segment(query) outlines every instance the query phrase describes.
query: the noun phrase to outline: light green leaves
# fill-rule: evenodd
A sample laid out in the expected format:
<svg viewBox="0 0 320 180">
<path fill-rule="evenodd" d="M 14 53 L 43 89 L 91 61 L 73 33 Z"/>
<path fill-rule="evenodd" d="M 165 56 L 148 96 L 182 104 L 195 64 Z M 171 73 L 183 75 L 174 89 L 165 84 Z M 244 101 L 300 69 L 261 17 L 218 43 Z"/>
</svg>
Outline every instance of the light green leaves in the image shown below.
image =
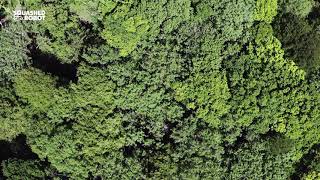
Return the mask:
<svg viewBox="0 0 320 180">
<path fill-rule="evenodd" d="M 255 16 L 255 19 L 259 21 L 263 21 L 269 23 L 271 23 L 273 19 L 277 14 L 278 7 L 277 0 L 257 0 Z"/>
<path fill-rule="evenodd" d="M 137 45 L 144 37 L 147 32 L 149 28 L 148 21 L 143 19 L 141 16 L 123 17 L 114 18 L 118 15 L 116 14 L 115 13 L 114 17 L 110 16 L 105 18 L 107 19 L 104 22 L 105 28 L 101 34 L 102 36 L 111 46 L 120 50 L 119 54 L 124 57 L 128 55 L 135 49 Z"/>
</svg>

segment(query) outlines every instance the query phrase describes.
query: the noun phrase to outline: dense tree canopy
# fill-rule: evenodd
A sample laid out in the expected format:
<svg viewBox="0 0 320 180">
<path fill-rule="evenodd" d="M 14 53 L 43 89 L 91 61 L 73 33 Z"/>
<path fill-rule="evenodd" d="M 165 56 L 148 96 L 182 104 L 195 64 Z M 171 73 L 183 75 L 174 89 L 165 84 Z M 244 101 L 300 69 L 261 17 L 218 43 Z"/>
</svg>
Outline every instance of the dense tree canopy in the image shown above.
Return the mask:
<svg viewBox="0 0 320 180">
<path fill-rule="evenodd" d="M 24 136 L 28 149 L 36 157 L 21 157 L 11 156 L 1 157 L 2 176 L 8 179 L 291 179 L 316 179 L 320 177 L 320 91 L 320 38 L 319 34 L 320 16 L 319 2 L 311 0 L 163 0 L 156 1 L 116 0 L 63 0 L 59 1 L 41 0 L 0 1 L 0 142 L 17 143 L 16 137 Z M 12 11 L 17 9 L 30 10 L 45 10 L 46 16 L 44 21 L 14 21 Z"/>
</svg>

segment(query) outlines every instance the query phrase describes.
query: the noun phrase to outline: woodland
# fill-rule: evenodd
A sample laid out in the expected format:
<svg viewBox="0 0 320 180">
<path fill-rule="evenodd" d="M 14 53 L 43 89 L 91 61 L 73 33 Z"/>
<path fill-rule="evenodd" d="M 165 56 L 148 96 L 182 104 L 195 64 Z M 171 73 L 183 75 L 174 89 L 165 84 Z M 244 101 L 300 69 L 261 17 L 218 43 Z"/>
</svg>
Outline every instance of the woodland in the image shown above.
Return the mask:
<svg viewBox="0 0 320 180">
<path fill-rule="evenodd" d="M 0 179 L 17 180 L 54 180 L 159 179 L 268 180 L 283 180 L 292 179 L 315 180 L 320 179 L 320 0 L 0 0 Z M 45 11 L 45 19 L 40 21 L 14 20 L 13 13 L 16 9 Z"/>
</svg>

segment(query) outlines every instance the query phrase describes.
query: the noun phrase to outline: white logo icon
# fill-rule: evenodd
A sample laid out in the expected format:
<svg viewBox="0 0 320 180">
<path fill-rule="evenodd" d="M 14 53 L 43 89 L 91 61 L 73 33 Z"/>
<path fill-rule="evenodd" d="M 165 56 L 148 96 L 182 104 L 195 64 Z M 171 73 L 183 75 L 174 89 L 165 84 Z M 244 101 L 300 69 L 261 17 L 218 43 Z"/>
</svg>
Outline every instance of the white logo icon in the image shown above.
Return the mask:
<svg viewBox="0 0 320 180">
<path fill-rule="evenodd" d="M 19 10 L 15 10 L 14 12 L 13 10 L 13 15 L 14 15 L 13 19 L 16 20 L 20 20 L 33 21 L 37 21 L 44 20 L 45 18 L 45 11 L 43 10 L 35 10 L 29 11 Z"/>
</svg>

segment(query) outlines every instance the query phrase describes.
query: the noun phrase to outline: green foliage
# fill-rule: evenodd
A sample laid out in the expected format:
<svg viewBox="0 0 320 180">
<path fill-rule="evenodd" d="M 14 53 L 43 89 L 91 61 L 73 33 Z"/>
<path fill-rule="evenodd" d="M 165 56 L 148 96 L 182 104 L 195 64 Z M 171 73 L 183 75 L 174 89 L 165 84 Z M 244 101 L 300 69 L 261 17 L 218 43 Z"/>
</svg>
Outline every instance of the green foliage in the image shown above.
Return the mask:
<svg viewBox="0 0 320 180">
<path fill-rule="evenodd" d="M 227 101 L 230 96 L 227 85 L 226 77 L 225 76 L 225 72 L 218 71 L 221 66 L 220 50 L 223 48 L 221 44 L 222 43 L 214 41 L 214 39 L 209 36 L 201 37 L 195 37 L 198 38 L 203 38 L 202 41 L 201 47 L 199 47 L 199 56 L 192 57 L 191 61 L 192 65 L 191 76 L 183 81 L 179 82 L 172 83 L 176 93 L 175 96 L 176 100 L 186 105 L 188 109 L 195 110 L 197 118 L 202 119 L 213 127 L 217 128 L 219 126 L 221 117 L 228 113 L 230 107 L 227 105 Z"/>
<path fill-rule="evenodd" d="M 3 169 L 3 173 L 9 180 L 26 179 L 30 180 L 35 179 L 41 179 L 46 177 L 46 173 L 45 172 L 42 168 L 40 163 L 38 161 L 28 160 L 8 159 L 10 160 L 5 161 L 2 163 Z"/>
<path fill-rule="evenodd" d="M 103 21 L 104 25 L 104 29 L 101 33 L 101 35 L 107 42 L 112 47 L 119 49 L 119 54 L 124 57 L 129 55 L 138 45 L 142 41 L 156 36 L 159 32 L 159 27 L 163 25 L 163 32 L 169 33 L 179 26 L 180 23 L 189 19 L 190 15 L 190 0 L 184 1 L 170 1 L 162 0 L 158 2 L 146 1 L 142 3 L 138 3 L 134 1 L 130 1 L 126 3 L 121 3 L 117 6 L 114 6 L 114 2 L 109 1 L 102 5 L 103 10 L 105 10 L 107 14 L 113 5 L 112 14 L 104 17 Z"/>
<path fill-rule="evenodd" d="M 225 121 L 225 126 L 228 131 L 234 131 L 230 135 L 232 139 L 236 138 L 231 136 L 234 133 L 239 135 L 242 133 L 241 129 L 245 127 L 251 129 L 256 133 L 265 133 L 269 131 L 269 127 L 272 126 L 278 127 L 277 123 L 282 123 L 283 114 L 279 111 L 281 106 L 286 106 L 280 98 L 287 99 L 282 95 L 284 95 L 301 82 L 304 78 L 304 72 L 300 70 L 292 63 L 283 59 L 283 52 L 281 49 L 280 42 L 272 36 L 272 30 L 270 26 L 262 24 L 257 27 L 256 36 L 253 42 L 249 43 L 246 53 L 227 62 L 228 71 L 229 90 L 232 95 L 230 99 L 231 111 L 231 117 Z M 277 127 L 278 131 L 284 131 L 278 128 Z M 233 120 L 236 116 L 236 121 Z"/>
<path fill-rule="evenodd" d="M 11 140 L 19 134 L 26 135 L 28 147 L 40 158 L 36 160 L 8 159 L 2 163 L 4 175 L 10 179 L 68 178 L 73 179 L 266 179 L 287 179 L 294 175 L 316 178 L 317 160 L 313 158 L 309 173 L 296 173 L 297 167 L 320 141 L 318 134 L 320 113 L 319 75 L 316 70 L 318 53 L 317 20 L 308 21 L 303 18 L 304 10 L 291 9 L 298 15 L 286 13 L 290 3 L 285 4 L 272 0 L 214 0 L 143 1 L 127 0 L 119 1 L 111 0 L 105 1 L 93 0 L 85 2 L 78 0 L 53 2 L 35 0 L 22 2 L 27 8 L 46 10 L 46 21 L 39 22 L 17 23 L 9 22 L 0 32 L 1 45 L 0 57 L 4 65 L 0 71 L 0 109 L 0 140 Z M 15 33 L 6 33 L 11 28 L 17 32 L 30 32 L 37 49 L 31 52 L 35 62 L 30 65 L 25 51 L 30 40 L 13 38 Z M 61 83 L 68 72 L 60 72 L 70 66 L 76 68 L 76 74 L 70 82 Z M 310 74 L 299 67 L 315 66 Z M 48 56 L 58 58 L 53 63 Z"/>
<path fill-rule="evenodd" d="M 270 152 L 270 148 L 267 142 L 263 141 L 262 142 L 258 141 L 253 143 L 246 143 L 240 148 L 234 152 L 232 152 L 233 159 L 229 162 L 231 165 L 230 171 L 228 179 L 241 179 L 245 178 L 252 179 L 277 179 L 282 180 L 290 178 L 290 174 L 294 171 L 294 166 L 293 168 L 291 157 L 293 152 L 274 154 Z"/>
<path fill-rule="evenodd" d="M 253 24 L 255 11 L 255 0 L 241 1 L 236 1 L 224 0 L 224 1 L 217 3 L 218 1 L 211 2 L 213 5 L 215 13 L 213 17 L 214 21 L 213 21 L 216 25 L 218 29 L 217 36 L 222 36 L 218 39 L 223 42 L 236 41 L 241 42 L 241 38 L 245 39 L 248 35 L 247 32 Z"/>
<path fill-rule="evenodd" d="M 23 133 L 27 127 L 27 123 L 24 119 L 24 113 L 22 108 L 19 103 L 15 99 L 13 90 L 8 90 L 13 88 L 9 86 L 2 86 L 4 87 L 0 87 L 0 133 L 0 140 L 6 140 L 10 141 L 11 140 L 21 133 Z"/>
<path fill-rule="evenodd" d="M 140 16 L 134 16 L 127 19 L 121 19 L 123 15 L 119 14 L 119 15 L 115 14 L 116 19 L 112 16 L 107 16 L 105 22 L 105 28 L 102 33 L 101 36 L 113 47 L 120 49 L 120 53 L 119 51 L 120 56 L 126 56 L 134 50 L 139 42 L 140 42 L 142 37 L 145 35 L 149 28 L 148 23 L 149 22 L 145 20 Z M 126 11 L 122 9 L 121 9 L 120 11 Z M 119 25 L 120 22 L 120 27 Z"/>
<path fill-rule="evenodd" d="M 282 8 L 280 9 L 286 13 L 291 13 L 295 15 L 299 16 L 303 18 L 307 16 L 311 11 L 314 5 L 315 5 L 315 1 L 313 0 L 281 0 L 279 1 Z"/>
<path fill-rule="evenodd" d="M 78 61 L 78 56 L 80 55 L 85 33 L 85 27 L 80 26 L 79 17 L 72 14 L 69 6 L 68 6 L 70 2 L 65 1 L 61 1 L 58 3 L 50 3 L 44 6 L 45 2 L 29 2 L 25 4 L 31 9 L 40 9 L 46 12 L 44 21 L 37 21 L 28 23 L 28 30 L 37 33 L 35 38 L 39 48 L 41 51 L 52 54 L 56 56 L 64 63 L 68 63 Z"/>
<path fill-rule="evenodd" d="M 9 16 L 16 7 L 20 5 L 20 4 L 19 0 L 4 0 L 0 2 L 1 15 L 3 13 L 3 15 L 7 16 L 8 18 Z M 3 9 L 3 12 L 2 11 Z"/>
<path fill-rule="evenodd" d="M 118 169 L 119 162 L 123 161 L 122 149 L 125 144 L 125 137 L 121 123 L 123 118 L 121 113 L 112 115 L 113 109 L 116 108 L 112 105 L 113 99 L 112 89 L 113 85 L 109 82 L 102 83 L 98 78 L 99 76 L 103 79 L 101 71 L 87 70 L 84 67 L 84 71 L 80 71 L 78 85 L 71 86 L 68 94 L 66 90 L 55 88 L 54 83 L 55 79 L 34 69 L 27 70 L 20 73 L 15 82 L 15 86 L 17 94 L 30 105 L 30 114 L 34 116 L 36 113 L 39 118 L 28 131 L 29 143 L 33 151 L 38 154 L 40 158 L 47 158 L 58 171 L 67 173 L 72 177 L 84 178 L 88 176 L 88 172 L 105 177 L 113 177 L 117 172 L 125 177 L 130 175 L 123 172 L 127 172 L 129 167 L 136 166 L 139 171 L 135 161 L 127 161 L 122 170 Z M 133 173 L 130 177 L 134 177 L 137 172 Z M 99 168 L 95 168 L 98 164 L 102 166 Z M 106 167 L 114 167 L 114 169 L 110 169 Z M 91 127 L 96 127 L 95 131 Z M 81 162 L 78 158 L 82 157 Z"/>
<path fill-rule="evenodd" d="M 63 104 L 55 104 L 60 102 L 68 101 L 65 96 L 65 92 L 64 89 L 57 90 L 55 84 L 57 78 L 53 78 L 44 74 L 40 71 L 35 69 L 31 69 L 29 70 L 24 70 L 20 72 L 17 76 L 15 80 L 15 89 L 18 96 L 22 97 L 21 101 L 29 102 L 34 112 L 46 112 L 53 116 L 53 119 L 56 114 L 63 115 L 70 108 L 64 107 L 62 108 Z M 60 107 L 54 108 L 52 107 L 56 105 Z"/>
<path fill-rule="evenodd" d="M 313 171 L 311 172 L 304 177 L 303 176 L 303 180 L 316 180 L 320 178 L 320 173 L 318 172 Z"/>
<path fill-rule="evenodd" d="M 278 4 L 277 0 L 258 0 L 256 6 L 256 10 L 255 19 L 259 21 L 264 21 L 268 23 L 271 23 L 273 19 L 273 17 L 277 15 L 278 5 Z"/>
<path fill-rule="evenodd" d="M 124 145 L 125 141 L 122 130 L 119 128 L 121 121 L 121 117 L 114 117 L 116 116 L 107 117 L 107 114 L 103 114 L 101 109 L 87 108 L 89 110 L 83 110 L 78 113 L 88 113 L 98 111 L 97 113 L 88 114 L 86 118 L 82 117 L 79 119 L 73 118 L 76 123 L 62 124 L 51 132 L 53 136 L 40 135 L 29 140 L 32 150 L 38 154 L 40 158 L 47 158 L 58 171 L 67 173 L 74 178 L 84 178 L 88 176 L 88 172 L 91 172 L 94 176 L 100 175 L 106 178 L 110 178 L 120 174 L 124 178 L 133 177 L 137 176 L 139 171 L 138 162 L 128 159 L 124 160 L 121 149 Z M 129 173 L 125 173 L 130 170 L 128 168 L 136 172 Z M 71 125 L 72 129 L 67 128 Z M 98 119 L 100 121 L 94 121 Z M 97 127 L 94 129 L 91 127 Z"/>
<path fill-rule="evenodd" d="M 26 32 L 24 30 L 22 24 L 18 23 L 13 23 L 9 25 L 0 29 L 0 91 L 0 140 L 11 140 L 24 131 L 26 127 L 27 123 L 23 119 L 23 111 L 20 104 L 15 98 L 11 83 L 17 73 L 25 66 L 29 64 L 29 60 L 26 54 L 28 52 L 27 47 L 28 42 L 29 44 L 29 39 Z"/>
<path fill-rule="evenodd" d="M 254 41 L 254 44 L 250 44 L 248 48 L 248 55 L 242 55 L 239 59 L 237 58 L 233 61 L 228 62 L 229 66 L 228 75 L 230 92 L 232 94 L 231 103 L 231 119 L 237 118 L 236 123 L 233 121 L 226 121 L 228 136 L 232 136 L 233 133 L 238 136 L 244 133 L 242 129 L 245 127 L 248 135 L 247 139 L 256 139 L 257 134 L 265 134 L 271 130 L 283 134 L 288 138 L 295 140 L 296 153 L 291 157 L 294 161 L 301 158 L 304 148 L 317 143 L 319 139 L 315 134 L 318 130 L 317 121 L 319 114 L 317 89 L 317 83 L 310 84 L 305 81 L 306 77 L 304 72 L 291 62 L 283 58 L 283 50 L 281 50 L 279 41 L 272 36 L 272 28 L 268 25 L 260 25 L 257 30 L 257 35 Z"/>
<path fill-rule="evenodd" d="M 88 46 L 82 56 L 86 61 L 92 64 L 109 64 L 114 62 L 120 60 L 119 57 L 120 57 L 118 51 L 113 48 L 110 46 L 106 44 L 105 44 L 98 47 L 92 46 Z"/>
<path fill-rule="evenodd" d="M 70 2 L 70 11 L 77 14 L 78 15 L 80 20 L 83 21 L 91 23 L 97 23 L 99 15 L 98 4 L 99 4 L 99 0 L 93 0 L 87 1 L 75 0 Z M 115 4 L 114 2 L 111 4 Z"/>
<path fill-rule="evenodd" d="M 4 27 L 0 29 L 0 84 L 2 84 L 12 80 L 13 76 L 23 67 L 29 64 L 28 58 L 26 54 L 28 52 L 27 45 L 30 41 L 26 32 L 23 25 L 19 23 L 13 23 L 8 26 Z"/>
<path fill-rule="evenodd" d="M 311 24 L 306 20 L 300 17 L 290 14 L 284 14 L 275 21 L 274 30 L 275 28 L 276 35 L 282 43 L 283 47 L 285 51 L 285 56 L 293 60 L 302 67 L 309 72 L 315 70 L 320 67 L 320 60 L 319 55 L 320 51 L 319 46 L 320 48 L 320 37 L 317 31 L 317 27 L 315 24 Z"/>
</svg>

